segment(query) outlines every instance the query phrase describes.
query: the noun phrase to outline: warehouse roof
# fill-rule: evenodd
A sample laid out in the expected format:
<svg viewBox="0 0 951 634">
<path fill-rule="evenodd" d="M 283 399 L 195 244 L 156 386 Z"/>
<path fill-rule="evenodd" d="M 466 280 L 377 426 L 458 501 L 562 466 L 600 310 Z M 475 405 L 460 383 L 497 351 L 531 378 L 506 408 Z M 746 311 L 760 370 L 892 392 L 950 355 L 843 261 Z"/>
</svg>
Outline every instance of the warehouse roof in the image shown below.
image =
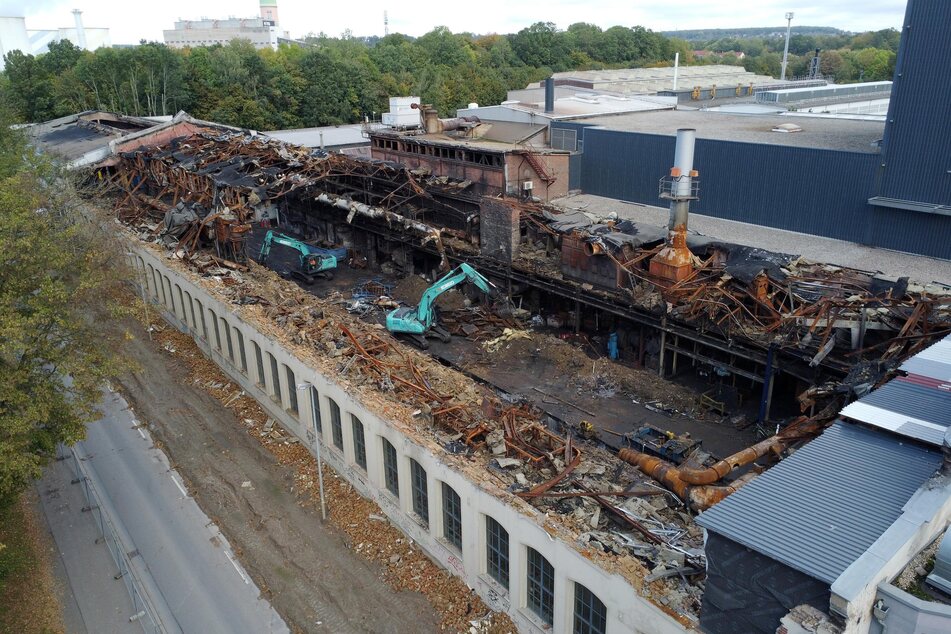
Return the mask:
<svg viewBox="0 0 951 634">
<path fill-rule="evenodd" d="M 794 120 L 782 115 L 751 115 L 730 113 L 721 111 L 687 110 L 677 109 L 588 118 L 584 122 L 614 130 L 675 136 L 677 128 L 693 128 L 697 130 L 697 138 L 791 146 L 843 150 L 868 153 L 878 153 L 877 141 L 883 137 L 884 123 L 880 121 L 848 120 L 801 116 L 793 121 L 803 129 L 799 133 L 781 133 L 771 131 L 776 126 L 789 123 Z"/>
<path fill-rule="evenodd" d="M 857 426 L 839 421 L 814 440 L 720 503 L 698 516 L 697 521 L 701 526 L 817 579 L 831 584 L 901 516 L 903 507 L 919 487 L 932 476 L 942 462 L 941 452 L 901 441 L 889 433 Z"/>
<path fill-rule="evenodd" d="M 940 446 L 951 423 L 951 334 L 944 339 L 906 361 L 900 368 L 908 372 L 907 376 L 899 377 L 844 408 L 841 415 L 906 436 Z"/>
</svg>

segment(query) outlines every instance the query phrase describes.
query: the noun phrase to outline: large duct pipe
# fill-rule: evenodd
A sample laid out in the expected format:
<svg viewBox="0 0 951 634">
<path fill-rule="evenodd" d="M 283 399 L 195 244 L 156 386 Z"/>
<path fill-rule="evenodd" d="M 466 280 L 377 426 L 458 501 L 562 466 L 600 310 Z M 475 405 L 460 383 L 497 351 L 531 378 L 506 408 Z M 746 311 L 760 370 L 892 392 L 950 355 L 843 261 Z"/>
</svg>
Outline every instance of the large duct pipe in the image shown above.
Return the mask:
<svg viewBox="0 0 951 634">
<path fill-rule="evenodd" d="M 555 81 L 553 77 L 545 79 L 544 85 L 545 89 L 545 113 L 554 113 L 555 89 Z"/>
<path fill-rule="evenodd" d="M 679 477 L 688 484 L 699 485 L 711 484 L 721 479 L 739 467 L 749 464 L 770 452 L 778 452 L 783 444 L 782 440 L 774 436 L 734 454 L 706 468 L 698 469 L 688 467 L 679 469 Z"/>
<path fill-rule="evenodd" d="M 684 481 L 682 477 L 682 472 L 673 465 L 659 458 L 630 449 L 621 449 L 618 453 L 619 458 L 637 467 L 646 475 L 660 482 L 681 500 L 697 511 L 703 511 L 732 494 L 755 477 L 753 473 L 746 474 L 729 484 L 716 486 L 706 485 L 692 485 Z"/>
<path fill-rule="evenodd" d="M 82 11 L 75 9 L 72 12 L 74 16 L 75 27 L 77 34 L 77 41 L 76 43 L 79 48 L 83 50 L 87 50 L 87 43 L 86 36 L 81 16 Z"/>
</svg>

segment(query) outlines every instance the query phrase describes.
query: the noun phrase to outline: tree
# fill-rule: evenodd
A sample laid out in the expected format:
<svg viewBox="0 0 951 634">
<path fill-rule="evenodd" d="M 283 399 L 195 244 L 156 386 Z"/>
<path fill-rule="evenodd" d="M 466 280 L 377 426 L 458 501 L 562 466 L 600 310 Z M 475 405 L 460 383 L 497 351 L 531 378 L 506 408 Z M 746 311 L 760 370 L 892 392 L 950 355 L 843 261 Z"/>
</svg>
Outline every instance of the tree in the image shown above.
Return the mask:
<svg viewBox="0 0 951 634">
<path fill-rule="evenodd" d="M 105 378 L 114 374 L 113 342 L 102 332 L 101 317 L 109 312 L 119 291 L 114 252 L 94 226 L 79 214 L 64 175 L 45 160 L 30 153 L 23 139 L 9 129 L 9 116 L 0 116 L 0 259 L 0 503 L 8 503 L 41 474 L 42 467 L 54 456 L 57 443 L 72 443 L 84 437 L 86 423 L 93 420 Z"/>
<path fill-rule="evenodd" d="M 512 48 L 518 57 L 526 64 L 530 66 L 558 69 L 565 68 L 569 53 L 569 48 L 567 38 L 564 33 L 559 31 L 554 23 L 547 23 L 539 22 L 523 29 L 511 37 Z"/>
</svg>

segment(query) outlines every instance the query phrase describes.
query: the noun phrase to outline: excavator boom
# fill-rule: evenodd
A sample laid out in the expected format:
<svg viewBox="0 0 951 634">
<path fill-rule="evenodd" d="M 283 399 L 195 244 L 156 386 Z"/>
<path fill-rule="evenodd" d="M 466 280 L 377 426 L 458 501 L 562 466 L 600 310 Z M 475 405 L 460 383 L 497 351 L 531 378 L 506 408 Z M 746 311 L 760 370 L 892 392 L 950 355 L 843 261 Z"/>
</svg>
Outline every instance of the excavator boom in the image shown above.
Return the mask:
<svg viewBox="0 0 951 634">
<path fill-rule="evenodd" d="M 299 254 L 298 270 L 292 272 L 311 284 L 314 277 L 319 275 L 328 278 L 332 277 L 331 271 L 337 267 L 337 258 L 324 250 L 274 231 L 268 231 L 262 244 L 259 261 L 264 264 L 269 256 L 271 248 L 274 243 L 296 250 Z"/>
<path fill-rule="evenodd" d="M 444 341 L 448 341 L 448 333 L 437 326 L 434 305 L 437 298 L 443 293 L 464 282 L 469 281 L 486 294 L 492 296 L 497 292 L 497 288 L 477 270 L 464 262 L 438 280 L 423 292 L 419 304 L 415 307 L 402 307 L 388 313 L 385 324 L 390 332 L 415 336 L 418 343 L 425 344 L 425 336 L 435 331 Z"/>
</svg>

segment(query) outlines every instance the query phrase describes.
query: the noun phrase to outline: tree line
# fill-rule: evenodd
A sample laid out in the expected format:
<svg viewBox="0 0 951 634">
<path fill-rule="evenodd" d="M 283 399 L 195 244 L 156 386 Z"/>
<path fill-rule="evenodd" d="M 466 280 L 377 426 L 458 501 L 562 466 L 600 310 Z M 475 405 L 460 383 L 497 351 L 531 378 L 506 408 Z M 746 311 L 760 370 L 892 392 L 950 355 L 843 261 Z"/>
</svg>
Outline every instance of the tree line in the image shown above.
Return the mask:
<svg viewBox="0 0 951 634">
<path fill-rule="evenodd" d="M 100 109 L 141 116 L 170 115 L 182 109 L 197 117 L 246 128 L 261 130 L 353 123 L 386 111 L 388 96 L 417 95 L 447 116 L 469 103 L 496 104 L 505 99 L 506 93 L 560 71 L 640 67 L 669 65 L 678 52 L 682 63 L 732 63 L 761 74 L 778 76 L 783 37 L 727 38 L 699 43 L 662 35 L 640 26 L 604 28 L 581 22 L 560 30 L 555 24 L 539 22 L 510 35 L 473 35 L 439 27 L 416 39 L 398 33 L 381 38 L 354 38 L 349 32 L 337 37 L 310 35 L 300 44 L 283 44 L 276 50 L 256 50 L 248 41 L 236 40 L 228 44 L 173 50 L 160 43 L 142 42 L 139 46 L 82 51 L 66 40 L 51 45 L 47 54 L 32 56 L 14 50 L 5 56 L 6 70 L 0 78 L 0 93 L 21 121 L 42 121 L 89 109 Z M 791 38 L 790 75 L 805 74 L 814 44 L 832 49 L 823 56 L 823 70 L 838 81 L 890 79 L 899 34 L 890 30 L 868 34 L 798 35 Z M 709 48 L 714 54 L 694 59 L 694 49 Z"/>
</svg>

